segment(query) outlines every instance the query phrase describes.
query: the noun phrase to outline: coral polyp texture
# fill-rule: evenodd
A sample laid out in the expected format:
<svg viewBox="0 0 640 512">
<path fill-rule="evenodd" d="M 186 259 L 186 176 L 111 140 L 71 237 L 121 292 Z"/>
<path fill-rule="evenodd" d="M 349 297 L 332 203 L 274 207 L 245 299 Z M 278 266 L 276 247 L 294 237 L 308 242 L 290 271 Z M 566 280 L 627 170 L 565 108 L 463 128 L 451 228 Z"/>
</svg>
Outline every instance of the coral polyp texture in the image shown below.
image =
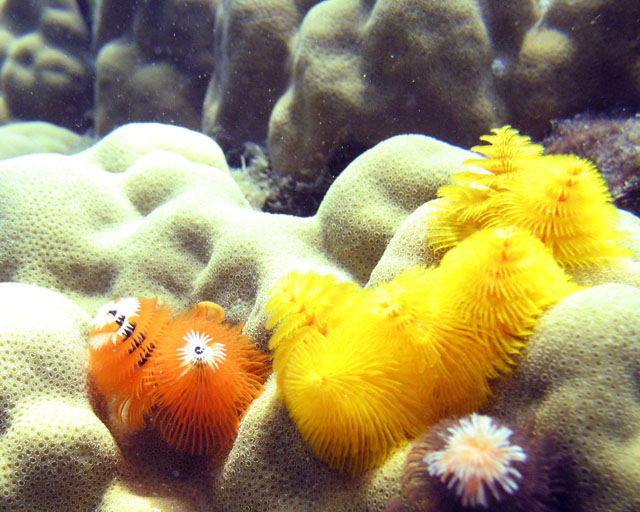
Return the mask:
<svg viewBox="0 0 640 512">
<path fill-rule="evenodd" d="M 90 510 L 97 509 L 110 482 L 116 477 L 121 454 L 107 427 L 96 417 L 86 396 L 84 380 L 86 376 L 86 337 L 91 318 L 79 307 L 60 295 L 39 287 L 16 283 L 1 283 L 0 288 L 0 314 L 2 326 L 0 337 L 0 371 L 3 377 L 0 389 L 0 510 L 39 510 L 66 511 L 72 508 Z"/>
<path fill-rule="evenodd" d="M 637 287 L 615 284 L 606 284 L 577 292 L 563 300 L 540 318 L 540 322 L 528 341 L 527 353 L 518 366 L 504 393 L 498 396 L 486 412 L 503 417 L 525 418 L 528 411 L 536 410 L 534 431 L 537 436 L 552 435 L 559 450 L 570 456 L 574 462 L 571 466 L 585 495 L 582 505 L 584 510 L 607 510 L 620 511 L 633 509 L 640 498 L 640 468 L 635 458 L 639 445 L 637 432 L 640 425 L 637 414 L 638 388 L 636 383 L 640 366 L 638 336 L 640 293 Z"/>
<path fill-rule="evenodd" d="M 421 329 L 418 315 L 438 313 L 451 328 L 433 332 L 435 340 L 471 341 L 472 323 L 452 308 L 435 309 L 435 305 L 458 300 L 453 288 L 434 284 L 444 277 L 462 287 L 464 279 L 447 271 L 442 251 L 433 252 L 425 241 L 439 188 L 450 183 L 454 174 L 471 170 L 463 162 L 479 155 L 425 136 L 403 135 L 383 141 L 354 160 L 331 185 L 315 216 L 304 218 L 258 212 L 250 206 L 233 179 L 220 147 L 202 134 L 177 127 L 135 123 L 118 129 L 87 150 L 73 155 L 39 154 L 0 161 L 0 263 L 2 280 L 14 282 L 0 285 L 0 510 L 137 510 L 234 512 L 238 510 L 382 511 L 389 499 L 399 496 L 407 437 L 420 437 L 417 425 L 437 423 L 407 407 L 426 388 L 414 385 L 386 410 L 402 409 L 396 420 L 411 432 L 398 441 L 376 437 L 385 454 L 365 453 L 343 467 L 372 467 L 355 475 L 334 470 L 314 453 L 289 414 L 286 388 L 278 390 L 277 370 L 240 420 L 236 436 L 227 453 L 216 459 L 171 449 L 153 422 L 138 429 L 127 427 L 128 404 L 117 415 L 118 390 L 105 404 L 95 382 L 87 390 L 91 321 L 103 305 L 119 297 L 155 297 L 174 312 L 199 304 L 197 314 L 223 318 L 212 302 L 225 308 L 224 321 L 237 326 L 265 353 L 272 333 L 264 327 L 271 313 L 282 317 L 275 330 L 292 316 L 291 332 L 276 343 L 272 354 L 286 356 L 284 382 L 297 383 L 307 377 L 322 386 L 303 361 L 316 358 L 322 336 L 336 348 L 323 363 L 327 383 L 344 384 L 331 369 L 340 365 L 338 343 L 351 338 L 364 350 L 350 355 L 363 376 L 393 357 L 383 339 L 418 339 Z M 619 210 L 620 230 L 630 233 L 625 243 L 635 256 L 603 268 L 580 267 L 580 282 L 589 288 L 552 299 L 532 291 L 542 312 L 503 339 L 516 344 L 514 353 L 492 339 L 479 337 L 488 373 L 462 371 L 455 361 L 465 362 L 455 351 L 441 366 L 447 379 L 469 384 L 461 402 L 447 387 L 424 403 L 446 398 L 468 405 L 467 397 L 478 397 L 472 377 L 491 386 L 481 411 L 515 427 L 535 413 L 534 435 L 555 434 L 559 450 L 576 460 L 576 479 L 591 490 L 580 502 L 587 510 L 623 512 L 638 502 L 638 460 L 633 455 L 640 426 L 637 393 L 638 358 L 640 220 Z M 387 379 L 375 380 L 377 396 L 419 371 L 420 359 L 414 357 Z M 198 365 L 195 342 L 206 340 L 187 327 L 174 353 Z M 313 431 L 313 421 L 320 421 L 309 404 L 298 405 L 300 417 L 309 415 L 307 436 L 339 432 L 335 425 L 320 423 L 321 430 Z M 286 282 L 282 309 L 272 302 L 268 314 L 269 291 Z M 329 277 L 303 282 L 281 280 L 291 272 Z M 438 344 L 415 347 L 422 357 L 437 355 Z M 506 368 L 514 374 L 494 389 L 492 380 Z M 303 329 L 317 333 L 308 347 L 299 344 Z M 142 344 L 125 366 L 147 357 Z M 326 310 L 346 331 L 342 332 L 323 320 Z M 215 347 L 207 361 L 221 363 L 222 351 Z M 395 353 L 405 361 L 412 353 L 406 346 Z M 453 265 L 456 246 L 446 253 Z M 297 310 L 298 298 L 311 307 Z"/>
</svg>

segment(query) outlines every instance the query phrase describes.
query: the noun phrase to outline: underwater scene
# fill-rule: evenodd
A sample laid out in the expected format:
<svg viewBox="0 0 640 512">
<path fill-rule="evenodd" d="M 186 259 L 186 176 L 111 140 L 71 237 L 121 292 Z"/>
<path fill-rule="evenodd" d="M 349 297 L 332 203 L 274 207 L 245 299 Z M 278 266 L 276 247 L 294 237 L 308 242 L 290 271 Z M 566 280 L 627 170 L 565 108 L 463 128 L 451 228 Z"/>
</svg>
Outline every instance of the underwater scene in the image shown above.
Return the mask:
<svg viewBox="0 0 640 512">
<path fill-rule="evenodd" d="M 0 512 L 640 512 L 640 0 L 0 0 Z"/>
</svg>

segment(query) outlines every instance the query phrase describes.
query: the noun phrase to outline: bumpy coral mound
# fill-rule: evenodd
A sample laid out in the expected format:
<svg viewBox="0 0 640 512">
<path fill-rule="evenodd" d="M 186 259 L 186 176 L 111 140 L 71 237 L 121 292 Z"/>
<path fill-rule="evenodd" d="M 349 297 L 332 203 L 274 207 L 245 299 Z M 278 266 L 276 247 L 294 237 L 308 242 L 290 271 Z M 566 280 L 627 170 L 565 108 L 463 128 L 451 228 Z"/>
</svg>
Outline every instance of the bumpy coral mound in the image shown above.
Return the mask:
<svg viewBox="0 0 640 512">
<path fill-rule="evenodd" d="M 0 369 L 2 376 L 0 387 L 0 509 L 13 511 L 40 510 L 60 511 L 95 510 L 184 511 L 205 510 L 207 492 L 202 488 L 203 472 L 189 467 L 179 455 L 167 452 L 166 446 L 147 431 L 135 436 L 118 430 L 107 415 L 100 402 L 86 386 L 87 338 L 91 318 L 84 311 L 63 296 L 36 286 L 14 283 L 1 283 L 0 288 Z M 141 451 L 146 455 L 140 463 Z"/>
<path fill-rule="evenodd" d="M 217 195 L 230 204 L 246 205 L 229 174 L 220 149 L 206 137 L 180 128 L 167 132 L 153 125 L 139 126 L 140 132 L 128 127 L 84 153 L 71 157 L 52 155 L 33 155 L 4 162 L 5 171 L 1 193 L 5 201 L 2 208 L 6 221 L 3 225 L 3 279 L 35 283 L 85 297 L 94 303 L 87 308 L 93 313 L 99 304 L 92 301 L 101 296 L 104 304 L 115 296 L 141 295 L 154 296 L 171 287 L 176 296 L 184 292 L 186 283 L 196 275 L 199 260 L 202 268 L 204 246 L 198 223 L 186 225 L 178 219 L 167 220 L 165 204 L 170 203 L 178 210 L 192 209 L 192 204 L 214 202 Z M 164 247 L 161 265 L 147 249 L 154 245 Z M 197 187 L 217 174 L 217 186 Z M 191 197 L 179 194 L 185 188 L 189 189 Z M 180 146 L 181 154 L 166 151 Z M 148 222 L 140 222 L 151 211 Z M 111 172 L 104 171 L 98 164 L 105 165 Z M 134 265 L 127 271 L 127 261 Z"/>
<path fill-rule="evenodd" d="M 27 154 L 40 153 L 52 153 L 71 154 L 83 150 L 93 142 L 89 137 L 84 137 L 64 128 L 45 122 L 32 121 L 32 122 L 13 123 L 0 127 L 0 159 L 4 159 Z"/>
<path fill-rule="evenodd" d="M 105 426 L 94 414 L 85 392 L 86 338 L 89 316 L 68 300 L 48 290 L 23 284 L 3 283 L 0 287 L 0 372 L 3 376 L 0 391 L 0 510 L 45 510 L 65 511 L 73 503 L 78 510 L 93 510 L 100 501 L 109 482 L 115 475 L 120 456 L 114 440 Z"/>
<path fill-rule="evenodd" d="M 491 126 L 507 121 L 540 138 L 550 119 L 592 107 L 592 98 L 598 98 L 601 107 L 627 102 L 636 106 L 640 100 L 633 46 L 636 32 L 629 20 L 638 19 L 638 2 L 594 1 L 574 3 L 561 0 L 553 2 L 543 16 L 535 1 L 510 2 L 507 10 L 502 2 L 451 1 L 353 2 L 330 0 L 313 7 L 304 19 L 297 34 L 289 87 L 276 104 L 269 122 L 269 145 L 276 171 L 302 177 L 324 167 L 354 146 L 367 147 L 399 131 L 419 131 L 465 147 Z M 609 31 L 610 26 L 623 28 Z"/>
<path fill-rule="evenodd" d="M 638 33 L 636 20 L 640 14 L 640 4 L 634 0 L 587 0 L 579 2 L 568 0 L 554 0 L 549 3 L 543 18 L 527 32 L 514 60 L 508 58 L 508 69 L 504 85 L 509 91 L 505 96 L 511 119 L 518 119 L 518 126 L 526 132 L 539 137 L 551 118 L 564 117 L 570 113 L 629 104 L 638 107 L 640 84 L 638 72 L 638 57 L 634 41 Z"/>
<path fill-rule="evenodd" d="M 535 429 L 540 434 L 551 433 L 577 462 L 577 474 L 587 492 L 585 510 L 614 512 L 633 509 L 640 500 L 640 463 L 637 455 L 640 448 L 640 392 L 638 388 L 638 377 L 640 370 L 640 346 L 638 342 L 638 326 L 640 322 L 640 291 L 637 287 L 609 284 L 578 292 L 564 299 L 553 309 L 541 317 L 538 327 L 528 342 L 528 352 L 493 409 L 503 416 L 525 420 L 530 411 L 535 410 Z"/>
<path fill-rule="evenodd" d="M 292 268 L 323 270 L 364 282 L 399 224 L 417 206 L 435 196 L 435 191 L 469 153 L 426 137 L 409 135 L 390 140 L 369 152 L 334 184 L 316 217 L 304 219 L 252 211 L 232 179 L 220 148 L 205 136 L 181 128 L 150 124 L 122 127 L 88 150 L 73 156 L 33 155 L 0 163 L 2 179 L 0 208 L 3 219 L 0 228 L 5 243 L 0 248 L 2 279 L 34 283 L 53 288 L 79 300 L 93 314 L 101 304 L 120 296 L 161 296 L 180 310 L 206 299 L 223 305 L 232 323 L 247 320 L 253 308 L 257 307 L 249 323 L 251 337 L 265 340 L 264 319 L 255 298 L 266 299 L 266 290 Z"/>
<path fill-rule="evenodd" d="M 1 68 L 0 83 L 2 91 L 0 118 L 5 122 L 9 119 L 40 120 L 48 121 L 76 130 L 86 127 L 88 113 L 93 101 L 93 65 L 89 50 L 91 44 L 90 29 L 75 0 L 28 2 L 21 0 L 8 0 L 0 8 L 0 62 Z"/>
<path fill-rule="evenodd" d="M 318 459 L 304 442 L 295 426 L 291 421 L 284 407 L 277 399 L 275 381 L 273 377 L 267 384 L 265 393 L 254 402 L 239 430 L 239 437 L 221 471 L 213 474 L 215 499 L 220 511 L 231 512 L 238 510 L 309 511 L 363 512 L 367 510 L 382 511 L 388 499 L 399 493 L 399 472 L 405 453 L 400 450 L 381 467 L 358 478 L 348 478 L 334 470 Z"/>
<path fill-rule="evenodd" d="M 262 142 L 266 139 L 269 119 L 274 104 L 287 87 L 289 46 L 305 14 L 318 0 L 238 0 L 231 2 L 223 2 L 216 14 L 216 46 L 222 58 L 215 62 L 203 109 L 203 130 L 215 136 L 217 141 L 225 148 L 238 148 L 248 141 Z"/>
<path fill-rule="evenodd" d="M 197 129 L 201 124 L 202 103 L 213 63 L 213 39 L 214 12 L 219 0 L 176 1 L 170 0 L 159 3 L 107 1 L 98 3 L 95 14 L 94 46 L 99 50 L 96 56 L 96 102 L 95 120 L 98 133 L 104 134 L 125 123 L 135 121 L 159 121 Z"/>
<path fill-rule="evenodd" d="M 21 284 L 3 285 L 0 332 L 2 386 L 1 443 L 20 438 L 23 443 L 13 448 L 3 444 L 0 482 L 7 485 L 8 509 L 30 508 L 50 491 L 33 483 L 51 480 L 68 504 L 50 505 L 64 511 L 81 489 L 91 510 L 237 510 L 243 508 L 269 510 L 382 510 L 387 499 L 399 493 L 399 475 L 404 453 L 394 453 L 381 467 L 354 479 L 337 473 L 313 455 L 275 395 L 275 377 L 267 382 L 265 393 L 255 401 L 240 424 L 238 438 L 220 467 L 168 451 L 160 436 L 147 429 L 135 434 L 121 430 L 96 399 L 90 407 L 84 386 L 90 316 L 103 304 L 119 296 L 155 296 L 182 310 L 204 299 L 223 305 L 231 323 L 247 322 L 243 331 L 265 349 L 269 335 L 264 326 L 269 289 L 290 270 L 313 271 L 370 286 L 387 281 L 412 264 L 431 265 L 438 259 L 424 243 L 430 200 L 472 154 L 424 136 L 398 136 L 383 142 L 356 159 L 332 185 L 315 217 L 301 218 L 257 212 L 250 207 L 231 177 L 220 148 L 207 137 L 181 128 L 149 124 L 123 126 L 85 152 L 72 155 L 30 155 L 0 162 L 0 264 L 2 280 L 38 284 L 60 292 L 86 311 L 47 291 L 52 300 L 40 300 L 37 293 L 18 300 Z M 628 463 L 623 452 L 609 451 L 601 463 L 587 457 L 593 437 L 582 437 L 585 480 L 599 483 L 597 502 L 605 509 L 606 499 L 631 503 L 635 490 L 618 484 L 629 473 L 610 471 L 610 465 Z M 617 330 L 608 324 L 608 309 L 595 306 L 577 320 L 563 310 L 548 313 L 549 327 L 575 338 L 598 328 L 594 343 L 610 339 Z M 12 450 L 28 441 L 26 433 L 33 427 L 47 433 L 38 449 L 41 461 L 67 447 L 73 459 L 55 458 L 55 470 L 49 476 L 27 456 L 17 473 Z M 611 306 L 619 329 L 626 329 L 629 350 L 636 344 L 632 328 L 637 305 L 605 296 L 599 304 Z M 625 266 L 588 278 L 640 283 L 638 264 L 630 259 Z M 566 348 L 567 365 L 555 370 L 559 374 L 589 366 L 592 352 Z M 617 374 L 625 375 L 634 354 L 602 349 Z M 612 414 L 628 404 L 623 397 L 620 401 L 613 395 L 596 414 Z M 631 245 L 638 253 L 638 218 L 624 214 L 621 219 L 634 230 Z M 584 393 L 600 393 L 595 377 L 586 384 Z M 555 340 L 546 326 L 536 338 Z M 631 417 L 629 430 L 627 440 L 638 436 Z M 62 418 L 74 418 L 73 427 L 63 428 Z M 101 463 L 95 471 L 87 471 L 87 463 Z M 628 286 L 624 294 L 633 297 L 637 289 Z M 582 433 L 568 429 L 567 440 Z"/>
<path fill-rule="evenodd" d="M 481 11 L 475 2 L 451 1 L 423 2 L 418 1 L 359 3 L 330 0 L 314 7 L 305 17 L 297 35 L 290 86 L 277 102 L 270 119 L 269 144 L 274 166 L 281 173 L 301 176 L 323 166 L 346 144 L 356 142 L 367 147 L 399 131 L 428 133 L 442 139 L 470 145 L 473 137 L 501 119 L 500 107 L 496 115 L 495 91 L 491 71 L 491 46 Z"/>
<path fill-rule="evenodd" d="M 217 137 L 236 168 L 247 143 L 268 144 L 275 172 L 307 181 L 308 186 L 343 169 L 350 160 L 382 140 L 399 133 L 418 132 L 467 146 L 493 126 L 507 122 L 540 139 L 552 120 L 592 109 L 602 111 L 627 105 L 634 111 L 640 104 L 640 83 L 636 47 L 639 4 L 634 0 L 515 0 L 507 3 L 494 0 L 375 0 L 369 1 L 319 0 L 166 0 L 158 2 L 64 0 L 35 2 L 8 0 L 0 6 L 1 122 L 17 119 L 43 119 L 83 132 L 92 122 L 100 136 L 129 121 L 159 121 L 202 130 Z"/>
</svg>

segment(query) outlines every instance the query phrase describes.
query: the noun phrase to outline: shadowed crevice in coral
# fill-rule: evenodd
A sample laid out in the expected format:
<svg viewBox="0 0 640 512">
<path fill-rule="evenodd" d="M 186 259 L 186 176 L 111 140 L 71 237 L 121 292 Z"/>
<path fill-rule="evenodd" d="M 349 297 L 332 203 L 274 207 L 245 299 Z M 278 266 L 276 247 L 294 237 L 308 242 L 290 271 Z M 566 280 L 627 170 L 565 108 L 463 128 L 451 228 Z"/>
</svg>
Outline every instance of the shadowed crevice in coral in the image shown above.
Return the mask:
<svg viewBox="0 0 640 512">
<path fill-rule="evenodd" d="M 118 272 L 116 266 L 112 263 L 101 261 L 94 261 L 78 260 L 76 261 L 64 261 L 66 262 L 52 261 L 48 266 L 48 270 L 57 281 L 59 289 L 66 289 L 84 294 L 99 295 L 103 295 L 109 292 L 117 276 Z"/>
<path fill-rule="evenodd" d="M 323 170 L 318 173 L 313 181 L 300 181 L 291 177 L 286 177 L 278 179 L 278 185 L 276 189 L 272 191 L 266 200 L 262 210 L 268 213 L 279 213 L 293 215 L 300 217 L 308 217 L 314 215 L 317 211 L 320 204 L 335 177 L 332 173 Z"/>
</svg>

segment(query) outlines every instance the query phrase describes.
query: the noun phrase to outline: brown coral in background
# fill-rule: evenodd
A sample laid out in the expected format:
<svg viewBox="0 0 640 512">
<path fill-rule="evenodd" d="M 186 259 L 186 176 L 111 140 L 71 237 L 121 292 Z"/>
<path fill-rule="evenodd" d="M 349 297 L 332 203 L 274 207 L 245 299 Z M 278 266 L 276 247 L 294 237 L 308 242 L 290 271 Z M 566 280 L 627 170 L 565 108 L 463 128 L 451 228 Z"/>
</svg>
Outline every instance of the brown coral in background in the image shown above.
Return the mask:
<svg viewBox="0 0 640 512">
<path fill-rule="evenodd" d="M 134 2 L 117 0 L 107 0 L 97 3 L 94 30 L 96 57 L 95 129 L 98 134 L 103 135 L 123 124 L 136 121 L 155 121 L 199 129 L 202 121 L 202 103 L 214 63 L 213 52 L 213 35 L 214 13 L 219 0 L 193 0 L 188 2 L 172 0 Z"/>
<path fill-rule="evenodd" d="M 404 132 L 424 133 L 457 145 L 471 146 L 480 134 L 507 123 L 540 140 L 548 129 L 550 121 L 588 111 L 601 112 L 622 106 L 636 112 L 640 104 L 640 3 L 635 0 L 515 0 L 507 3 L 494 0 L 188 0 L 104 0 L 96 3 L 85 0 L 8 0 L 0 5 L 0 38 L 1 86 L 0 121 L 43 119 L 85 133 L 91 126 L 99 137 L 127 122 L 155 121 L 195 128 L 217 139 L 233 167 L 241 167 L 243 148 L 252 143 L 265 147 L 273 173 L 293 179 L 291 198 L 304 189 L 313 200 L 303 211 L 312 213 L 329 182 L 355 157 L 382 140 Z M 291 199 L 275 195 L 269 203 L 275 212 Z"/>
<path fill-rule="evenodd" d="M 76 0 L 42 1 L 9 0 L 2 3 L 0 14 L 0 81 L 2 96 L 0 103 L 0 118 L 5 122 L 12 120 L 43 120 L 81 132 L 87 129 L 89 112 L 92 106 L 94 81 L 93 58 L 90 51 L 91 39 L 89 26 Z"/>
</svg>

